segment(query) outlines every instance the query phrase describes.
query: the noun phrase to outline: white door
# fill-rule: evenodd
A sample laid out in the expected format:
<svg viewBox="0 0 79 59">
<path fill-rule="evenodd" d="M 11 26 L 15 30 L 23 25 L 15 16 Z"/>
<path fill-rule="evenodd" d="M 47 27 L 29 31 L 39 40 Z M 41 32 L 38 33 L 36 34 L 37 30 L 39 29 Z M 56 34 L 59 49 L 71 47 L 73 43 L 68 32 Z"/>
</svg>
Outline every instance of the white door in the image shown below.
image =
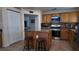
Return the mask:
<svg viewBox="0 0 79 59">
<path fill-rule="evenodd" d="M 11 44 L 15 42 L 19 41 L 21 36 L 19 35 L 21 35 L 20 32 L 21 29 L 20 24 L 20 13 L 8 10 L 7 12 L 8 14 L 8 27 L 9 31 L 8 29 L 9 40 L 9 44 Z"/>
</svg>

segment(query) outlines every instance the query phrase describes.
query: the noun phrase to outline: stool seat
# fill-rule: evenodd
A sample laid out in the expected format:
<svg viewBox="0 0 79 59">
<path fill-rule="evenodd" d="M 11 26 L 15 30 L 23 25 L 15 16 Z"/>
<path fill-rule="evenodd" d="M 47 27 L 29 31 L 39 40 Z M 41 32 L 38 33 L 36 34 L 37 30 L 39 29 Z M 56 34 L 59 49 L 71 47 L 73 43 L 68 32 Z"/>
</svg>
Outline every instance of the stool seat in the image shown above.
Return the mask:
<svg viewBox="0 0 79 59">
<path fill-rule="evenodd" d="M 38 38 L 37 41 L 45 41 L 45 38 Z"/>
</svg>

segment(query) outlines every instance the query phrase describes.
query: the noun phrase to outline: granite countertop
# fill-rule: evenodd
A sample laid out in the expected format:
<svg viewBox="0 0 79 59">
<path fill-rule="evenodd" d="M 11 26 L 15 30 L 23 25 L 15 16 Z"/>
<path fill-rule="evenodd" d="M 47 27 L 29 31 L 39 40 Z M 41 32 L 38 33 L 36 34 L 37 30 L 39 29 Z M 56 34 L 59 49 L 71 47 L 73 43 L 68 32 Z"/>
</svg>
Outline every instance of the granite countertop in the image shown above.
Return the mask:
<svg viewBox="0 0 79 59">
<path fill-rule="evenodd" d="M 51 30 L 44 29 L 39 30 L 42 32 L 49 32 Z M 27 32 L 35 31 L 37 30 L 24 30 Z"/>
<path fill-rule="evenodd" d="M 74 29 L 70 29 L 70 31 L 76 32 L 76 30 Z"/>
<path fill-rule="evenodd" d="M 76 32 L 76 29 L 72 29 L 64 28 L 60 30 L 66 30 Z"/>
<path fill-rule="evenodd" d="M 47 29 L 42 29 L 41 31 L 47 32 L 51 31 Z"/>
</svg>

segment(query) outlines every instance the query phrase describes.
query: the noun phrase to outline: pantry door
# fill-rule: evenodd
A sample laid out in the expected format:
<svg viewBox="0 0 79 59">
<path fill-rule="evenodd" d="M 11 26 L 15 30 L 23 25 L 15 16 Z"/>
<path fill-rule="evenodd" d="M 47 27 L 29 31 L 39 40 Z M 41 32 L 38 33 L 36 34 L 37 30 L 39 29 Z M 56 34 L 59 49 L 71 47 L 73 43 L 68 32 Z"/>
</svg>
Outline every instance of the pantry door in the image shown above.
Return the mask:
<svg viewBox="0 0 79 59">
<path fill-rule="evenodd" d="M 20 20 L 20 13 L 10 10 L 7 10 L 8 22 L 8 33 L 9 37 L 8 35 L 9 40 L 9 44 L 15 43 L 15 42 L 19 41 L 21 36 L 20 31 L 21 31 Z"/>
</svg>

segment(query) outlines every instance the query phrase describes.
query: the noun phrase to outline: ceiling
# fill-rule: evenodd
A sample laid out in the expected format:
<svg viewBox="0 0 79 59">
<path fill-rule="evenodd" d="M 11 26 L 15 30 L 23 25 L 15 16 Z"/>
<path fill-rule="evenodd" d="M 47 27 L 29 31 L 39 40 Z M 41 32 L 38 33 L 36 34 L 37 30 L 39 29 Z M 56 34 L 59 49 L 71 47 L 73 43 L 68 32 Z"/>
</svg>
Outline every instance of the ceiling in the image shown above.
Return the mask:
<svg viewBox="0 0 79 59">
<path fill-rule="evenodd" d="M 29 9 L 36 10 L 40 10 L 44 12 L 52 11 L 63 10 L 73 9 L 77 7 L 24 7 L 24 9 Z"/>
</svg>

